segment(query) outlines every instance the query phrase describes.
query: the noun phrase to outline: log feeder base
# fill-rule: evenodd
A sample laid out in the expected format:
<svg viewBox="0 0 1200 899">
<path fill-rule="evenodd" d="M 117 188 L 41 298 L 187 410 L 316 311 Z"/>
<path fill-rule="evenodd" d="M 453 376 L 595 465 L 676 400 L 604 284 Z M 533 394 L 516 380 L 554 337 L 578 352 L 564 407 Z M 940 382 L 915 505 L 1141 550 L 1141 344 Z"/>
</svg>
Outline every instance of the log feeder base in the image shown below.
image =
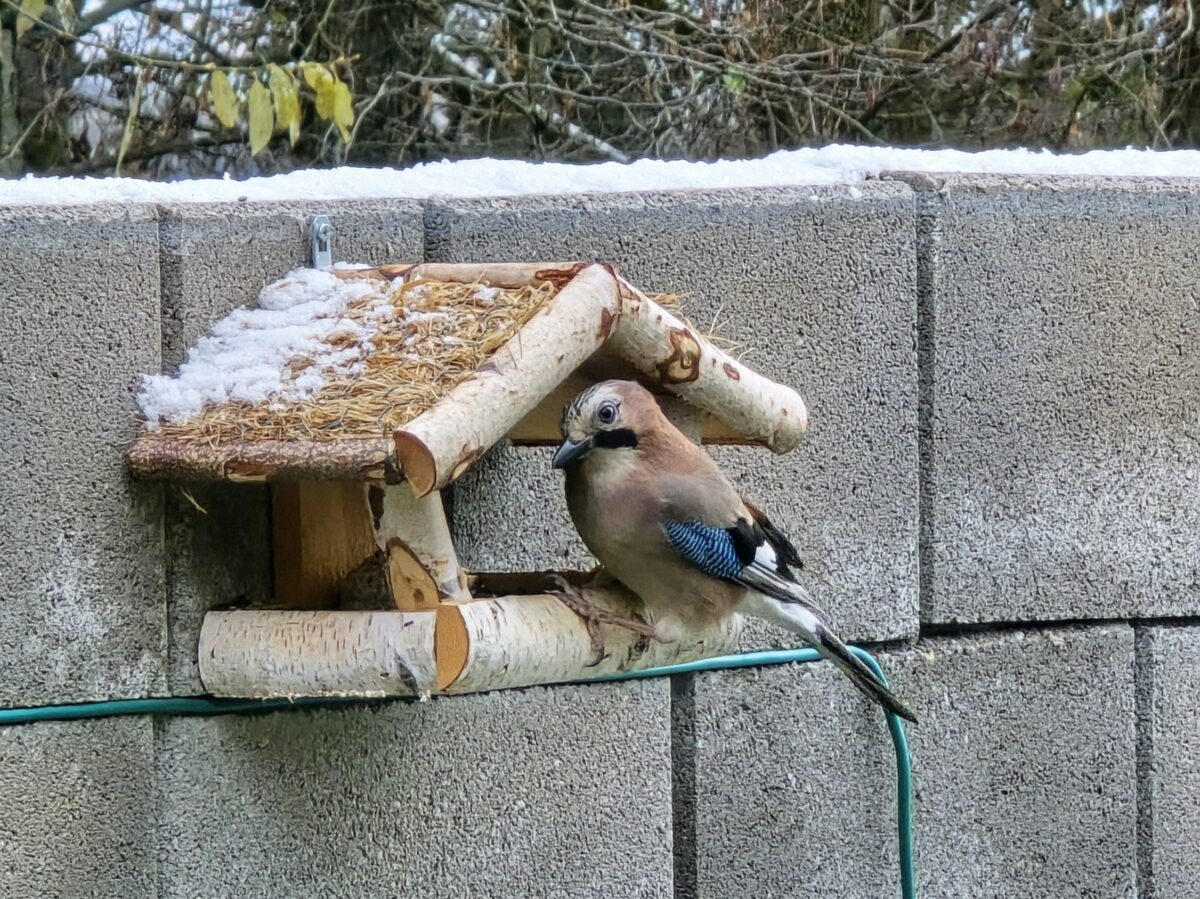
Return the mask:
<svg viewBox="0 0 1200 899">
<path fill-rule="evenodd" d="M 679 643 L 659 643 L 618 627 L 600 625 L 606 653 L 597 664 L 585 622 L 552 594 L 530 594 L 441 603 L 433 611 L 321 611 L 246 610 L 209 612 L 205 618 L 199 640 L 199 669 L 205 688 L 215 696 L 251 698 L 325 696 L 372 697 L 478 693 L 492 690 L 581 681 L 612 674 L 684 662 L 736 651 L 742 627 L 739 618 Z M 582 588 L 587 601 L 626 617 L 639 615 L 638 602 L 618 587 Z"/>
</svg>

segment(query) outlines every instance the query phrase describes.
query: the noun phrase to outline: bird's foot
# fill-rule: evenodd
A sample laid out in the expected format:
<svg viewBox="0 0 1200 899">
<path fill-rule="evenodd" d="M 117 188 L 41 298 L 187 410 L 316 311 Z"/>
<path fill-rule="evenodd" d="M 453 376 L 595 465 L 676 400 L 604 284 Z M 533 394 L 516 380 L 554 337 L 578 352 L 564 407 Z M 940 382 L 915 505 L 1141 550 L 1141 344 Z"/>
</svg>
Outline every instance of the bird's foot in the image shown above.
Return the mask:
<svg viewBox="0 0 1200 899">
<path fill-rule="evenodd" d="M 586 667 L 595 667 L 607 657 L 602 634 L 598 625 L 605 624 L 624 628 L 647 638 L 655 638 L 655 629 L 644 621 L 619 615 L 590 602 L 579 589 L 560 576 L 556 575 L 552 578 L 559 588 L 550 593 L 583 619 L 589 636 L 595 659 Z"/>
</svg>

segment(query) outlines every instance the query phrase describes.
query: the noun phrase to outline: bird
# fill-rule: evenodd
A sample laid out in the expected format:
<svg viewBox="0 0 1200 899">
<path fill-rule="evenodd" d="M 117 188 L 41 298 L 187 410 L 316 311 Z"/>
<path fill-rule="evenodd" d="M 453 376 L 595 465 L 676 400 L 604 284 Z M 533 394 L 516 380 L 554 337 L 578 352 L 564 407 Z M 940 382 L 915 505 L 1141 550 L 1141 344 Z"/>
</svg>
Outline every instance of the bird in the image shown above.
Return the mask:
<svg viewBox="0 0 1200 899">
<path fill-rule="evenodd" d="M 561 422 L 562 439 L 551 464 L 564 472 L 567 506 L 575 528 L 607 577 L 617 580 L 641 599 L 653 624 L 612 620 L 666 643 L 676 642 L 689 632 L 739 613 L 766 619 L 800 635 L 845 674 L 862 693 L 889 712 L 914 723 L 917 716 L 833 633 L 797 576 L 804 566 L 797 550 L 761 510 L 739 495 L 712 458 L 667 419 L 652 393 L 635 381 L 607 380 L 586 387 L 564 409 Z M 585 617 L 591 614 L 581 593 L 571 588 L 563 600 Z"/>
</svg>

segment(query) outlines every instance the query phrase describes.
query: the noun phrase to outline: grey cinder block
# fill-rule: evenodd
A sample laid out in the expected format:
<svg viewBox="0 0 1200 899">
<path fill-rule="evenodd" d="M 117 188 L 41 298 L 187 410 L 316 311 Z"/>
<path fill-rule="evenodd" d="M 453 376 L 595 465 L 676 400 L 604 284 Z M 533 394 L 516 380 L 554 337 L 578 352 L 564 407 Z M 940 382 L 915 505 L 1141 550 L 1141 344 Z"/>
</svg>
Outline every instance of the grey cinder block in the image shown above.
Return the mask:
<svg viewBox="0 0 1200 899">
<path fill-rule="evenodd" d="M 122 456 L 137 430 L 134 397 L 143 372 L 157 371 L 160 359 L 158 225 L 154 208 L 104 206 L 37 208 L 0 207 L 4 249 L 0 256 L 0 393 L 0 509 L 0 705 L 58 703 L 143 694 L 164 689 L 165 619 L 163 606 L 162 495 L 159 486 L 134 484 L 125 477 Z"/>
<path fill-rule="evenodd" d="M 1200 682 L 1200 627 L 1140 627 L 1137 638 L 1138 662 L 1140 813 L 1139 818 L 1139 895 L 1148 899 L 1189 899 L 1195 895 L 1200 878 L 1200 763 L 1200 705 L 1197 701 L 1197 686 Z"/>
<path fill-rule="evenodd" d="M 936 179 L 922 196 L 932 211 L 928 289 L 923 301 L 932 326 L 932 425 L 930 595 L 923 598 L 922 615 L 927 621 L 991 621 L 1193 614 L 1200 610 L 1200 415 L 1196 389 L 1200 376 L 1200 310 L 1195 261 L 1200 234 L 1200 186 L 1196 181 L 956 178 Z"/>
<path fill-rule="evenodd" d="M 547 447 L 515 447 L 505 440 L 488 451 L 453 487 L 451 509 L 455 544 L 462 565 L 470 571 L 531 571 L 568 569 L 589 570 L 597 564 L 574 529 L 565 503 L 561 472 L 552 471 L 551 462 L 554 450 Z"/>
<path fill-rule="evenodd" d="M 200 483 L 184 485 L 166 484 L 165 489 L 166 544 L 169 549 L 169 581 L 168 686 L 171 694 L 190 695 L 204 692 L 197 665 L 197 644 L 204 615 L 212 606 L 236 603 L 266 603 L 272 599 L 271 491 L 265 486 L 246 484 Z"/>
<path fill-rule="evenodd" d="M 0 875 L 0 894 L 8 899 L 156 899 L 155 807 L 152 721 L 148 718 L 112 718 L 88 721 L 52 722 L 0 727 Z"/>
<path fill-rule="evenodd" d="M 504 692 L 407 704 L 288 712 L 252 717 L 169 719 L 164 727 L 158 764 L 163 805 L 159 839 L 161 897 L 271 897 L 456 896 L 545 899 L 668 899 L 672 893 L 668 685 L 658 681 Z"/>
<path fill-rule="evenodd" d="M 263 286 L 299 266 L 311 265 L 308 226 L 315 214 L 329 215 L 333 229 L 334 262 L 373 263 L 420 261 L 423 252 L 422 215 L 419 204 L 409 201 L 345 201 L 312 203 L 230 203 L 170 206 L 165 209 L 162 230 L 164 366 L 170 371 L 184 359 L 187 350 L 216 321 L 237 307 L 253 304 Z M 250 485 L 221 485 L 189 489 L 203 513 L 173 485 L 167 487 L 166 528 L 170 567 L 170 689 L 177 693 L 194 693 L 203 689 L 195 667 L 195 648 L 200 623 L 207 609 L 243 598 L 251 601 L 269 598 L 272 591 L 269 489 Z"/>
<path fill-rule="evenodd" d="M 913 650 L 879 657 L 895 688 L 912 701 L 922 721 L 907 728 L 914 766 L 918 896 L 963 899 L 1057 899 L 1068 896 L 1126 899 L 1135 892 L 1134 640 L 1129 627 L 1113 626 L 1045 633 L 1033 632 L 923 641 Z M 695 867 L 699 898 L 808 896 L 871 899 L 899 895 L 896 838 L 895 763 L 882 716 L 827 664 L 701 674 L 695 679 Z"/>
<path fill-rule="evenodd" d="M 270 202 L 187 204 L 164 207 L 162 243 L 164 295 L 164 366 L 172 369 L 183 359 L 187 349 L 205 332 L 210 324 L 235 308 L 253 303 L 262 287 L 297 267 L 311 265 L 308 227 L 314 215 L 329 215 L 333 229 L 333 256 L 335 262 L 383 264 L 420 261 L 423 252 L 422 213 L 419 203 L 403 200 L 274 203 Z"/>
<path fill-rule="evenodd" d="M 812 590 L 848 638 L 878 639 L 914 636 L 917 622 L 917 395 L 915 346 L 916 266 L 913 194 L 906 185 L 878 182 L 853 188 L 770 189 L 553 198 L 431 202 L 426 218 L 428 258 L 445 262 L 577 258 L 614 262 L 643 290 L 688 293 L 683 311 L 704 331 L 712 327 L 745 352 L 746 363 L 799 390 L 811 408 L 811 437 L 801 448 L 781 458 L 759 449 L 732 448 L 713 451 L 736 485 L 792 537 L 818 576 Z M 555 524 L 566 519 L 560 481 L 548 466 L 535 469 L 535 455 L 519 458 L 504 452 L 456 491 L 454 526 L 468 537 L 468 558 L 494 563 L 513 551 L 498 533 L 481 533 L 474 522 L 499 519 L 507 509 L 522 507 Z M 528 545 L 525 556 L 547 568 L 576 553 L 573 536 Z M 518 493 L 508 494 L 500 476 L 518 467 L 527 474 Z M 751 642 L 790 643 L 791 637 L 760 628 Z"/>
</svg>

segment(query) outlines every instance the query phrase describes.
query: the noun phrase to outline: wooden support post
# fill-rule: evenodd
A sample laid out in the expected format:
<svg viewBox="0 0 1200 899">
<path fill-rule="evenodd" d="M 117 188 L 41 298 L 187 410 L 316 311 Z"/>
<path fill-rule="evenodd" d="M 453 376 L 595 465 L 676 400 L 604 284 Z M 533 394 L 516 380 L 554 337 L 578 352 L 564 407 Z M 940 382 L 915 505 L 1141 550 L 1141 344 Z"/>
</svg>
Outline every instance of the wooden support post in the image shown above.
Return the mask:
<svg viewBox="0 0 1200 899">
<path fill-rule="evenodd" d="M 374 553 L 375 545 L 365 483 L 348 481 L 279 482 L 273 486 L 273 539 L 276 600 L 279 604 L 300 609 L 333 608 L 336 604 L 337 588 L 343 578 Z"/>
<path fill-rule="evenodd" d="M 459 567 L 439 490 L 418 498 L 406 483 L 393 486 L 372 486 L 370 495 L 376 546 L 385 553 L 388 584 L 396 608 L 410 611 L 435 609 L 441 600 L 461 601 L 469 599 L 465 575 Z"/>
</svg>

